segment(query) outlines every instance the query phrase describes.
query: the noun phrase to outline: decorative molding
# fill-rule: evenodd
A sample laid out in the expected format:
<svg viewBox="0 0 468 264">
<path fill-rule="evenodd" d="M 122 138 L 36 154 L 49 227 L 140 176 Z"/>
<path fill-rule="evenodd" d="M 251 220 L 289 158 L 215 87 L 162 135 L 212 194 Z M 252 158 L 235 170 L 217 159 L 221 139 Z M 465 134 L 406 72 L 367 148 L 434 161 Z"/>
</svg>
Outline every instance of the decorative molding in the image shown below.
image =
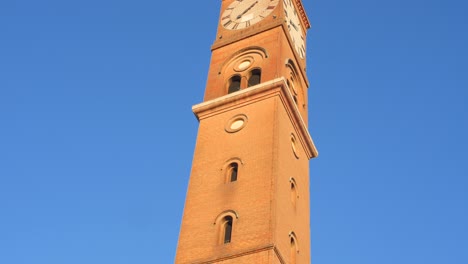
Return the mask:
<svg viewBox="0 0 468 264">
<path fill-rule="evenodd" d="M 254 30 L 249 30 L 246 32 L 242 32 L 242 34 L 236 34 L 224 39 L 216 39 L 214 43 L 211 47 L 211 51 L 215 51 L 214 50 L 238 41 L 242 40 L 269 30 L 276 27 L 281 26 L 284 22 L 280 19 L 276 19 L 266 24 L 259 27 Z"/>
<path fill-rule="evenodd" d="M 207 264 L 216 263 L 229 260 L 232 260 L 236 258 L 254 254 L 265 251 L 273 250 L 278 258 L 281 264 L 285 264 L 286 263 L 280 253 L 278 249 L 275 245 L 270 244 L 266 246 L 257 248 L 237 254 L 235 254 L 219 258 L 206 261 L 196 262 L 192 263 L 195 264 Z"/>
<path fill-rule="evenodd" d="M 227 65 L 228 65 L 235 60 L 238 60 L 245 56 L 252 54 L 259 54 L 263 59 L 268 58 L 268 53 L 266 49 L 262 47 L 258 46 L 250 46 L 241 49 L 232 54 L 229 58 L 225 60 L 219 68 L 218 73 L 219 74 L 221 74 Z"/>
<path fill-rule="evenodd" d="M 276 246 L 274 247 L 274 251 L 281 264 L 285 264 L 286 263 L 283 257 Z"/>
<path fill-rule="evenodd" d="M 263 100 L 273 97 L 278 96 L 283 104 L 290 118 L 299 140 L 309 160 L 318 156 L 318 152 L 299 111 L 298 107 L 295 103 L 292 95 L 287 85 L 285 77 L 281 77 L 276 79 L 269 81 L 217 98 L 193 106 L 192 109 L 198 120 L 200 120 L 211 117 L 211 116 Z"/>
<path fill-rule="evenodd" d="M 306 13 L 301 0 L 295 0 L 295 2 L 297 6 L 299 14 L 303 21 L 306 28 L 307 29 L 308 29 L 312 26 L 311 25 Z"/>
<path fill-rule="evenodd" d="M 213 225 L 216 225 L 220 220 L 222 218 L 225 216 L 229 215 L 230 216 L 234 216 L 236 220 L 237 218 L 238 220 L 239 216 L 238 213 L 234 210 L 226 210 L 222 212 L 215 218 L 215 219 L 213 223 Z"/>
</svg>

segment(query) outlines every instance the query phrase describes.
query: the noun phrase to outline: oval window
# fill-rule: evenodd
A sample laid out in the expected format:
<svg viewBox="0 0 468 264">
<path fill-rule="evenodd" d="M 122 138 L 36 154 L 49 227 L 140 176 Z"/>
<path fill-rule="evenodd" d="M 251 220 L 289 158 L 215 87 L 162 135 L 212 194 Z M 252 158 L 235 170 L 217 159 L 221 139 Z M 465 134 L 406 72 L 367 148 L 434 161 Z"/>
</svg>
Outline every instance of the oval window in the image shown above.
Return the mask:
<svg viewBox="0 0 468 264">
<path fill-rule="evenodd" d="M 232 117 L 225 126 L 225 130 L 230 133 L 233 133 L 238 131 L 245 127 L 245 126 L 247 122 L 247 116 L 242 114 Z"/>
</svg>

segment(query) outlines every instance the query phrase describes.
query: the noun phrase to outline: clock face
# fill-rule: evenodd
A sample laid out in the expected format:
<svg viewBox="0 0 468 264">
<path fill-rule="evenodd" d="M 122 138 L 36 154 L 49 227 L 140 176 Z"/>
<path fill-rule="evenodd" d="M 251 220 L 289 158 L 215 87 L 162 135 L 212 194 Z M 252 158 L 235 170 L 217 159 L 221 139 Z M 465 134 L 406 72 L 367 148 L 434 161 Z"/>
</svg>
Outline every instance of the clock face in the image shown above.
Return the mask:
<svg viewBox="0 0 468 264">
<path fill-rule="evenodd" d="M 305 44 L 304 37 L 302 31 L 302 27 L 300 23 L 300 20 L 297 13 L 292 0 L 283 0 L 284 7 L 285 11 L 286 22 L 291 39 L 293 43 L 294 47 L 301 58 L 305 58 Z"/>
<path fill-rule="evenodd" d="M 275 8 L 278 4 L 279 0 L 236 0 L 230 4 L 223 13 L 221 17 L 221 23 L 223 27 L 230 30 L 234 30 L 246 28 L 260 21 L 269 15 Z"/>
</svg>

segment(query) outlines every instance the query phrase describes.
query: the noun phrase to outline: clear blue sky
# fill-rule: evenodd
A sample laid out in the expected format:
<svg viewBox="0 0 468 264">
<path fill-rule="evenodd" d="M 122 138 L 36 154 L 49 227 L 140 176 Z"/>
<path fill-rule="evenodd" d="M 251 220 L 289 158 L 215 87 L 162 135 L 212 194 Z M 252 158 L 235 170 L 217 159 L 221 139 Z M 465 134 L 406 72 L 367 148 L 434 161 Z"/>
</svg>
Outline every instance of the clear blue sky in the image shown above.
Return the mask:
<svg viewBox="0 0 468 264">
<path fill-rule="evenodd" d="M 220 0 L 202 1 L 97 0 L 65 1 L 0 1 L 0 264 L 94 264 L 173 263 L 198 124 L 191 111 L 191 106 L 201 102 L 219 13 Z M 310 130 L 321 156 L 311 161 L 311 203 L 312 257 L 314 264 L 468 263 L 468 5 L 466 1 L 446 0 L 343 1 L 329 0 L 305 0 L 304 4 L 313 26 L 308 35 L 308 57 Z"/>
</svg>

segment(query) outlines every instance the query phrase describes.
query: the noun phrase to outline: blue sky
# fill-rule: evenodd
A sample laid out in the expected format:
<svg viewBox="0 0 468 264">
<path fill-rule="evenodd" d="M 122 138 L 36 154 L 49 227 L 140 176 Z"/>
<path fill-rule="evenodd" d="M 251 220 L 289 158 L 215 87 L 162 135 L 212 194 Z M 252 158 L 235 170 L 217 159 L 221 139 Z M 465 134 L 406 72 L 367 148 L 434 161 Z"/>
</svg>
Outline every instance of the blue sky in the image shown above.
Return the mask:
<svg viewBox="0 0 468 264">
<path fill-rule="evenodd" d="M 18 0 L 0 2 L 0 263 L 16 264 L 131 263 L 173 263 L 198 125 L 190 107 L 202 101 L 210 56 L 210 47 L 215 37 L 220 1 L 103 1 L 25 1 Z M 468 166 L 466 150 L 468 146 L 468 65 L 468 3 L 454 0 L 337 1 L 305 0 L 304 4 L 313 26 L 308 33 L 308 58 L 310 130 L 321 156 L 311 161 L 311 205 L 312 259 L 315 264 L 468 263 Z"/>
</svg>

